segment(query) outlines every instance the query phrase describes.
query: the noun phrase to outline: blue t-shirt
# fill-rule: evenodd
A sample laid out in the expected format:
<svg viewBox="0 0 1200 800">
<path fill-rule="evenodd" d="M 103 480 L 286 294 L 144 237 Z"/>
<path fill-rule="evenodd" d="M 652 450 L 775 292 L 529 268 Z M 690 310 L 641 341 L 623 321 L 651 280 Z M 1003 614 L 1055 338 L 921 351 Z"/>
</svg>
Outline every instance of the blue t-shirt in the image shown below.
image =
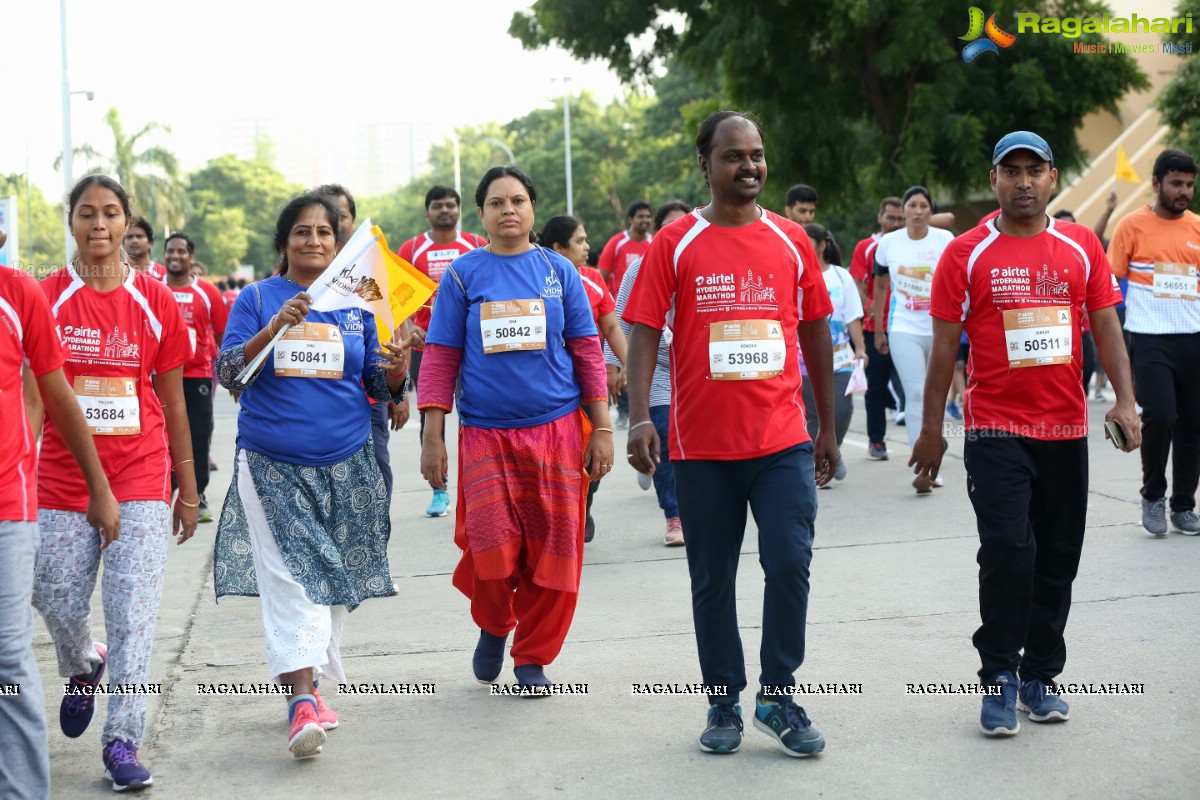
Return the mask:
<svg viewBox="0 0 1200 800">
<path fill-rule="evenodd" d="M 344 353 L 342 378 L 276 377 L 274 348 L 251 385 L 241 394 L 236 445 L 290 463 L 320 467 L 342 461 L 364 447 L 371 426 L 369 406 L 363 383 L 365 366 L 377 362 L 378 340 L 373 315 L 357 308 L 327 312 L 310 311 L 305 322 L 336 324 L 341 332 Z M 246 343 L 265 327 L 284 302 L 303 290 L 300 286 L 279 275 L 257 283 L 240 292 L 230 312 L 222 344 L 223 351 Z"/>
<path fill-rule="evenodd" d="M 538 248 L 516 255 L 499 255 L 478 248 L 457 258 L 444 276 L 428 331 L 427 343 L 462 349 L 461 386 L 458 407 L 463 425 L 489 428 L 511 428 L 530 427 L 551 422 L 580 407 L 583 397 L 565 339 L 597 335 L 590 304 L 579 274 L 567 260 L 552 251 Z M 483 302 L 544 299 L 547 332 L 545 349 L 484 354 L 480 307 Z M 464 283 L 465 295 L 454 274 Z"/>
</svg>

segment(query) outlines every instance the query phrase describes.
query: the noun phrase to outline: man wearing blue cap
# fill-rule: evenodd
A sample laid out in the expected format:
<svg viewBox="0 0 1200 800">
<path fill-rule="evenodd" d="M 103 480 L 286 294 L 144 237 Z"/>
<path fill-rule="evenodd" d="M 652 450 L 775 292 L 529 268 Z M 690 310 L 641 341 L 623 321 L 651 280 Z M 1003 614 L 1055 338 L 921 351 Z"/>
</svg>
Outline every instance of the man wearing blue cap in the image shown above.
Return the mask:
<svg viewBox="0 0 1200 800">
<path fill-rule="evenodd" d="M 942 404 L 950 384 L 961 332 L 965 329 L 972 348 L 964 415 L 968 492 L 977 517 L 981 625 L 972 639 L 983 663 L 978 673 L 985 688 L 980 725 L 988 736 L 1009 736 L 1018 732 L 1017 710 L 1026 711 L 1033 722 L 1066 721 L 1069 707 L 1058 695 L 1054 681 L 1066 663 L 1065 628 L 1084 537 L 1087 503 L 1087 406 L 1081 379 L 1081 319 L 1087 312 L 1103 364 L 1118 397 L 1105 419 L 1121 426 L 1126 453 L 1139 447 L 1141 437 L 1122 332 L 1114 307 L 1122 298 L 1101 244 L 1091 229 L 1045 215 L 1058 178 L 1049 144 L 1035 132 L 1019 131 L 1003 136 L 994 149 L 990 181 L 1002 211 L 954 241 L 945 249 L 934 275 L 931 304 L 934 338 L 926 379 L 924 423 L 909 463 L 916 473 L 936 477 L 947 444 L 942 435 Z"/>
</svg>

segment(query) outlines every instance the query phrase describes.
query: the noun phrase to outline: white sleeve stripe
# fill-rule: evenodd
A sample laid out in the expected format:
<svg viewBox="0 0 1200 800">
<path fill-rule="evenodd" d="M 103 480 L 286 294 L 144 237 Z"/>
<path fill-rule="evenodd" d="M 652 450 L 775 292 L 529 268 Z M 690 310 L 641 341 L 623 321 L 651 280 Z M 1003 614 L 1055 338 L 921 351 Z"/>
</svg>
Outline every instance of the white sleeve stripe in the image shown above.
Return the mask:
<svg viewBox="0 0 1200 800">
<path fill-rule="evenodd" d="M 207 294 L 199 285 L 198 278 L 193 283 L 193 289 L 195 293 L 199 295 L 206 307 L 206 309 L 211 317 L 211 304 Z"/>
<path fill-rule="evenodd" d="M 581 274 L 580 276 L 584 284 L 591 287 L 599 294 L 603 294 L 603 291 L 601 287 L 589 278 Z"/>
<path fill-rule="evenodd" d="M 698 211 L 693 211 L 696 222 L 682 238 L 675 249 L 673 257 L 673 269 L 678 276 L 678 265 L 681 257 L 684 251 L 687 247 L 702 231 L 708 227 L 710 223 L 699 214 Z"/>
<path fill-rule="evenodd" d="M 797 283 L 804 268 L 804 264 L 795 245 L 779 227 L 764 214 L 759 219 L 779 236 L 791 251 L 796 260 L 797 268 Z"/>
<path fill-rule="evenodd" d="M 458 244 L 464 247 L 469 251 L 476 249 L 476 246 L 465 238 L 463 235 L 459 234 L 456 240 Z"/>
<path fill-rule="evenodd" d="M 133 272 L 131 272 L 129 280 L 124 284 L 124 288 L 130 293 L 138 304 L 142 308 L 153 331 L 157 339 L 161 342 L 162 336 L 162 325 L 151 309 L 147 298 L 133 286 Z"/>
<path fill-rule="evenodd" d="M 1076 242 L 1063 234 L 1056 229 L 1054 222 L 1054 218 L 1051 218 L 1047 228 L 1047 232 L 1074 248 L 1081 257 L 1085 267 L 1085 285 L 1090 278 L 1091 262 L 1083 248 Z"/>
<path fill-rule="evenodd" d="M 68 272 L 72 279 L 71 283 L 57 300 L 52 307 L 52 313 L 57 318 L 60 307 L 81 288 L 85 285 L 82 280 L 75 271 L 73 265 L 68 265 Z"/>
<path fill-rule="evenodd" d="M 0 297 L 0 312 L 9 317 L 16 331 L 18 341 L 23 344 L 23 327 L 21 323 L 19 315 L 15 309 L 4 297 Z"/>
<path fill-rule="evenodd" d="M 421 244 L 414 248 L 412 256 L 412 261 L 414 264 L 423 253 L 433 245 L 432 238 L 426 233 Z"/>
<path fill-rule="evenodd" d="M 973 249 L 968 259 L 966 267 L 966 279 L 967 291 L 969 292 L 971 277 L 974 265 L 977 260 L 989 246 L 999 238 L 1000 233 L 994 224 L 994 219 L 988 221 L 985 225 L 989 230 L 989 234 Z"/>
</svg>

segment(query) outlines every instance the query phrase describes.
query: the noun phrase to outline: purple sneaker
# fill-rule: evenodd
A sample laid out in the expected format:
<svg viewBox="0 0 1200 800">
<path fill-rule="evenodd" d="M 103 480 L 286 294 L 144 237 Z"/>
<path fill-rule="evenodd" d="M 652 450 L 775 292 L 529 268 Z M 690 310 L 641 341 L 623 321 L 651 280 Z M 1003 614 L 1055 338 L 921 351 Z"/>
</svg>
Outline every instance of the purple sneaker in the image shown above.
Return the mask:
<svg viewBox="0 0 1200 800">
<path fill-rule="evenodd" d="M 112 780 L 112 790 L 119 792 L 131 789 L 138 789 L 151 786 L 153 782 L 150 772 L 138 760 L 137 755 L 138 747 L 129 742 L 120 739 L 109 742 L 104 748 L 102 757 L 106 768 L 106 778 Z"/>
<path fill-rule="evenodd" d="M 107 656 L 106 645 L 99 643 L 93 644 L 102 660 L 88 676 L 73 676 L 67 685 L 68 689 L 60 704 L 60 726 L 64 734 L 70 738 L 77 738 L 85 732 L 93 717 L 95 707 L 94 696 L 91 692 L 99 685 L 106 668 Z"/>
</svg>

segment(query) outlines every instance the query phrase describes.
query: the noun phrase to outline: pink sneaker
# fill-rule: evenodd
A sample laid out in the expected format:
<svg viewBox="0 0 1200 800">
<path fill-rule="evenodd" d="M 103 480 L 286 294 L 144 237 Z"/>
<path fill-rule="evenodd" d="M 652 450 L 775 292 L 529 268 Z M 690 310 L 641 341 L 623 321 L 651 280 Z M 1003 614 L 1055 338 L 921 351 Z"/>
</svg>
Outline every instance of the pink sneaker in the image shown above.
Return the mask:
<svg viewBox="0 0 1200 800">
<path fill-rule="evenodd" d="M 681 546 L 685 544 L 683 531 L 680 518 L 678 517 L 673 517 L 666 520 L 666 532 L 663 541 L 665 546 Z"/>
<path fill-rule="evenodd" d="M 339 724 L 338 714 L 326 705 L 318 691 L 314 687 L 313 696 L 316 703 L 319 721 L 323 729 L 327 731 L 337 728 Z"/>
<path fill-rule="evenodd" d="M 295 699 L 289 709 L 290 725 L 288 748 L 295 758 L 304 758 L 314 756 L 321 752 L 327 736 L 319 721 L 316 703 L 310 696 Z"/>
</svg>

